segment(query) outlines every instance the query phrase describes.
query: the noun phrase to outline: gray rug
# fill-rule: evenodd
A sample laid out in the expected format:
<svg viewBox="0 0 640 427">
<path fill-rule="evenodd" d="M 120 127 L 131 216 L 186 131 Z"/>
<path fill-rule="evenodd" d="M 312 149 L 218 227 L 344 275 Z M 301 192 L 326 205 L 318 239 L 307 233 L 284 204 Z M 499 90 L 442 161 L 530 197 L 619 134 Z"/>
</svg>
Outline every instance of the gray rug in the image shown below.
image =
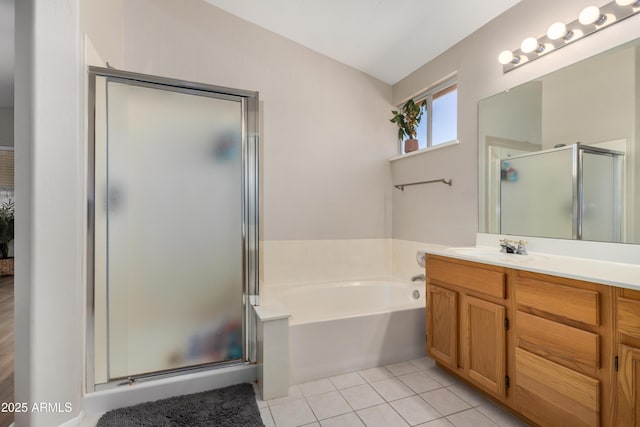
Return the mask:
<svg viewBox="0 0 640 427">
<path fill-rule="evenodd" d="M 240 384 L 220 389 L 193 394 L 180 396 L 113 410 L 104 414 L 98 422 L 97 427 L 198 427 L 243 427 L 264 426 L 257 405 L 252 385 L 248 384 Z"/>
</svg>

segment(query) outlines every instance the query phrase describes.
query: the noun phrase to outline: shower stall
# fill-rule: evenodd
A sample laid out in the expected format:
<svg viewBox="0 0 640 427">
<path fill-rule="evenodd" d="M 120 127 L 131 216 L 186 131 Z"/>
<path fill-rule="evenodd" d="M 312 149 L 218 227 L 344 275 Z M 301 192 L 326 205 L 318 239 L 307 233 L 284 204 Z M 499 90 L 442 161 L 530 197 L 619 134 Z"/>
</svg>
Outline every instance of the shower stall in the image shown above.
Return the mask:
<svg viewBox="0 0 640 427">
<path fill-rule="evenodd" d="M 256 332 L 250 317 L 249 300 L 258 294 L 258 93 L 92 67 L 89 72 L 88 271 L 88 390 L 92 391 L 164 376 L 253 362 L 255 357 Z"/>
<path fill-rule="evenodd" d="M 619 242 L 623 240 L 624 209 L 623 194 L 623 167 L 624 153 L 613 150 L 577 144 L 552 149 L 517 155 L 501 161 L 500 200 L 500 232 L 504 234 L 598 241 Z"/>
</svg>

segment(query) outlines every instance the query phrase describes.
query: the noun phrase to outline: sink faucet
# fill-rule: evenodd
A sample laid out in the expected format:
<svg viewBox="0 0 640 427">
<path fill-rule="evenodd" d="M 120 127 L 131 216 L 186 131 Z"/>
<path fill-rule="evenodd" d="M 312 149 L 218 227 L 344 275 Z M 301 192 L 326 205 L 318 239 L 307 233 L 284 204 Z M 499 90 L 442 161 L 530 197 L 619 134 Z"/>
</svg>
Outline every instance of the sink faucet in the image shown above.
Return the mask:
<svg viewBox="0 0 640 427">
<path fill-rule="evenodd" d="M 515 253 L 517 247 L 513 244 L 516 243 L 512 241 L 507 239 L 501 239 L 499 242 L 501 248 L 501 252 L 504 253 Z"/>
<path fill-rule="evenodd" d="M 426 279 L 425 274 L 419 274 L 411 277 L 411 281 L 414 282 L 419 280 L 421 281 L 425 281 Z"/>
<path fill-rule="evenodd" d="M 501 248 L 501 252 L 504 253 L 516 254 L 523 255 L 527 255 L 527 251 L 525 246 L 527 242 L 523 240 L 516 241 L 505 239 L 501 239 L 499 242 Z"/>
</svg>

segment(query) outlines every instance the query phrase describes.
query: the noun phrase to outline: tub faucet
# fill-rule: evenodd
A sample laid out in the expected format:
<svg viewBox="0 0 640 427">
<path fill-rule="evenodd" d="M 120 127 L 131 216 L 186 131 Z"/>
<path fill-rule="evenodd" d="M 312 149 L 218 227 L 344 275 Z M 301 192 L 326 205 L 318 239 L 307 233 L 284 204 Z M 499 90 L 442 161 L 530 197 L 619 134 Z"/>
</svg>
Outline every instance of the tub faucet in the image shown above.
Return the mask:
<svg viewBox="0 0 640 427">
<path fill-rule="evenodd" d="M 412 276 L 411 279 L 412 282 L 419 281 L 425 281 L 426 279 L 425 274 L 417 274 L 419 275 Z"/>
</svg>

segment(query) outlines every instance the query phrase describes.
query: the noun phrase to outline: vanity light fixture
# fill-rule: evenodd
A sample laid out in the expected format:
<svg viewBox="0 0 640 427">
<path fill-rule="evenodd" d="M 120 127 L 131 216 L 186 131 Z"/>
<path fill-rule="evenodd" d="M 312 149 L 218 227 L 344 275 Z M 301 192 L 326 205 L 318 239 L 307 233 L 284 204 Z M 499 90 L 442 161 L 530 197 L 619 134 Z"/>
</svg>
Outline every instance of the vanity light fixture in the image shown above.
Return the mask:
<svg viewBox="0 0 640 427">
<path fill-rule="evenodd" d="M 500 54 L 498 58 L 499 62 L 503 65 L 510 64 L 508 63 L 518 64 L 520 61 L 520 57 L 516 57 L 514 56 L 512 51 L 508 50 L 503 50 Z"/>
<path fill-rule="evenodd" d="M 600 7 L 592 5 L 583 9 L 575 20 L 569 23 L 557 22 L 550 25 L 545 35 L 539 38 L 529 37 L 523 40 L 519 49 L 502 51 L 498 57 L 499 63 L 503 65 L 503 72 L 505 73 L 589 35 L 632 16 L 640 12 L 640 0 L 614 0 Z"/>
<path fill-rule="evenodd" d="M 623 6 L 628 6 L 633 4 L 633 7 L 639 7 L 640 5 L 640 1 L 634 0 L 615 0 L 618 5 Z"/>
<path fill-rule="evenodd" d="M 560 22 L 556 22 L 549 27 L 547 31 L 547 37 L 551 40 L 556 40 L 563 39 L 566 41 L 570 40 L 574 35 L 573 31 L 567 31 L 567 27 L 564 23 Z"/>
<path fill-rule="evenodd" d="M 600 13 L 600 9 L 596 6 L 588 6 L 581 11 L 578 17 L 578 21 L 585 26 L 593 24 L 600 25 L 605 23 L 607 19 L 605 15 Z"/>
<path fill-rule="evenodd" d="M 535 52 L 539 53 L 543 52 L 545 48 L 543 44 L 539 44 L 537 39 L 533 37 L 529 37 L 525 39 L 524 39 L 522 43 L 521 44 L 521 48 L 522 52 L 527 53 Z"/>
</svg>

